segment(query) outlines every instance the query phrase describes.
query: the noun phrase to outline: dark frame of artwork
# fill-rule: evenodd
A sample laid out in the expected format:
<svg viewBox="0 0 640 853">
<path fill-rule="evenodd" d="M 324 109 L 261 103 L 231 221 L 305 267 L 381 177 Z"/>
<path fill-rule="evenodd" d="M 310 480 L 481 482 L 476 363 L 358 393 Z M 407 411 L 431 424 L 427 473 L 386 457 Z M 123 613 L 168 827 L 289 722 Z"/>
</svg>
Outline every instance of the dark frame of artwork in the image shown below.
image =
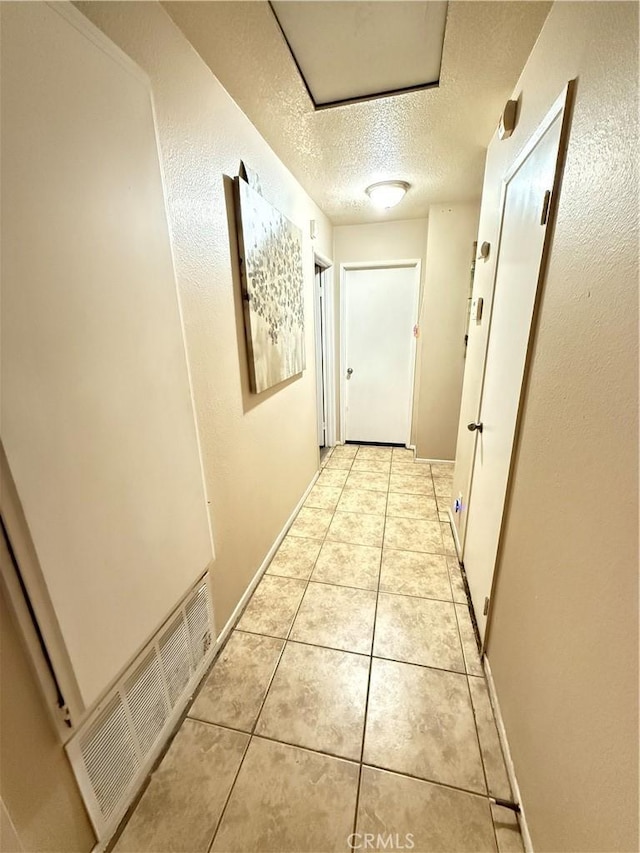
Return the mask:
<svg viewBox="0 0 640 853">
<path fill-rule="evenodd" d="M 305 370 L 304 314 L 304 279 L 301 230 L 279 212 L 253 187 L 240 176 L 234 179 L 236 215 L 246 336 L 251 387 L 253 393 L 260 393 Z"/>
</svg>

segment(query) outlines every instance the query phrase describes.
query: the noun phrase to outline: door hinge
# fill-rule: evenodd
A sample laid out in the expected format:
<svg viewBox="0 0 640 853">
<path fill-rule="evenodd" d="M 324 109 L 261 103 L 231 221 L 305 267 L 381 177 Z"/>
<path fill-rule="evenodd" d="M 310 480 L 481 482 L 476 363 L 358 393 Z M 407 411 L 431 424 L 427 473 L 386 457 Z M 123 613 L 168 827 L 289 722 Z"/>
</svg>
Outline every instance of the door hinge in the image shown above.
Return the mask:
<svg viewBox="0 0 640 853">
<path fill-rule="evenodd" d="M 551 195 L 551 191 L 547 190 L 544 195 L 542 211 L 540 224 L 545 225 L 547 224 L 550 206 Z"/>
<path fill-rule="evenodd" d="M 63 722 L 68 728 L 72 728 L 73 726 L 70 710 L 67 704 L 60 704 L 59 707 L 59 711 L 62 717 Z"/>
<path fill-rule="evenodd" d="M 489 605 L 490 601 L 489 597 L 485 597 L 484 603 L 483 614 L 485 617 L 488 613 Z"/>
</svg>

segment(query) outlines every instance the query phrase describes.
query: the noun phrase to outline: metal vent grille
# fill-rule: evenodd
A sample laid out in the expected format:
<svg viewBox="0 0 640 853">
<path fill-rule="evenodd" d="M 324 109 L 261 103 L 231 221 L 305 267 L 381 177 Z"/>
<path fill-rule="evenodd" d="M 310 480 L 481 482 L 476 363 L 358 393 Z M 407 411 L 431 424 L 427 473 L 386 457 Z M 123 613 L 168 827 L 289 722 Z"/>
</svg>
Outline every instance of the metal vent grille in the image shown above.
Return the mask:
<svg viewBox="0 0 640 853">
<path fill-rule="evenodd" d="M 186 616 L 194 664 L 197 666 L 203 658 L 210 647 L 212 639 L 210 630 L 208 596 L 208 586 L 204 583 L 195 593 L 186 607 Z"/>
<path fill-rule="evenodd" d="M 160 640 L 160 655 L 172 708 L 189 680 L 192 670 L 192 665 L 187 625 L 186 626 L 184 616 L 183 614 L 174 622 Z"/>
<path fill-rule="evenodd" d="M 134 777 L 139 766 L 135 745 L 131 734 L 125 709 L 120 695 L 116 694 L 86 733 L 81 742 L 81 752 L 94 793 L 102 815 L 105 819 L 111 815 L 119 799 Z"/>
<path fill-rule="evenodd" d="M 117 824 L 160 750 L 165 737 L 179 716 L 207 665 L 212 647 L 213 623 L 208 585 L 205 578 L 195 589 L 141 654 L 67 744 L 68 754 L 99 840 L 107 837 Z"/>
<path fill-rule="evenodd" d="M 156 653 L 154 649 L 151 652 L 124 685 L 124 693 L 129 711 L 138 740 L 139 745 L 143 755 L 153 746 L 162 729 L 170 711 L 165 690 L 163 684 L 161 667 Z"/>
</svg>

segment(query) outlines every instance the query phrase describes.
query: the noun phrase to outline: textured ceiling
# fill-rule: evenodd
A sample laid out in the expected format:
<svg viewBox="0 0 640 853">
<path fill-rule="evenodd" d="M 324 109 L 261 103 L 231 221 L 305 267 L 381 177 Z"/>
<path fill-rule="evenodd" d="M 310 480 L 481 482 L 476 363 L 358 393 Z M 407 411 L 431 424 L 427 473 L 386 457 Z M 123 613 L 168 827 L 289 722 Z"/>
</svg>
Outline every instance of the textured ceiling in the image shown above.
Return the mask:
<svg viewBox="0 0 640 853">
<path fill-rule="evenodd" d="M 424 217 L 430 204 L 471 200 L 480 196 L 486 147 L 550 8 L 551 2 L 485 2 L 481 0 L 450 0 L 439 87 L 320 111 L 315 111 L 268 2 L 192 2 L 181 0 L 162 4 L 216 76 L 314 200 L 336 225 Z M 402 179 L 412 184 L 409 193 L 397 207 L 383 214 L 374 209 L 364 191 L 369 184 L 386 179 Z"/>
</svg>

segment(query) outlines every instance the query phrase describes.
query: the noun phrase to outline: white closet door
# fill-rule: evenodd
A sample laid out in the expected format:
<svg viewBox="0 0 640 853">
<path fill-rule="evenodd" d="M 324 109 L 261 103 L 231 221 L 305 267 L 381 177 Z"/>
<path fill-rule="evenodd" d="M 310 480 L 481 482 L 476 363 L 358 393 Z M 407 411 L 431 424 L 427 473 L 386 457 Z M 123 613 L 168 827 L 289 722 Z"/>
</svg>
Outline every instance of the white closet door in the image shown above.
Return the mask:
<svg viewBox="0 0 640 853">
<path fill-rule="evenodd" d="M 548 221 L 545 212 L 553 189 L 560 144 L 562 117 L 560 113 L 506 181 L 499 253 L 483 388 L 478 423 L 471 425 L 476 444 L 463 558 L 480 635 L 484 638 L 487 619 L 486 600 L 490 598 L 499 544 L 524 375 Z"/>
<path fill-rule="evenodd" d="M 1 4 L 2 24 L 2 441 L 35 550 L 43 583 L 84 705 L 90 706 L 158 627 L 211 562 L 212 548 L 173 266 L 149 85 L 145 76 L 75 10 L 40 3 Z"/>
<path fill-rule="evenodd" d="M 344 279 L 345 321 L 345 435 L 348 441 L 409 444 L 410 432 L 415 356 L 414 326 L 416 322 L 419 287 L 419 266 L 404 266 L 346 270 Z"/>
</svg>

